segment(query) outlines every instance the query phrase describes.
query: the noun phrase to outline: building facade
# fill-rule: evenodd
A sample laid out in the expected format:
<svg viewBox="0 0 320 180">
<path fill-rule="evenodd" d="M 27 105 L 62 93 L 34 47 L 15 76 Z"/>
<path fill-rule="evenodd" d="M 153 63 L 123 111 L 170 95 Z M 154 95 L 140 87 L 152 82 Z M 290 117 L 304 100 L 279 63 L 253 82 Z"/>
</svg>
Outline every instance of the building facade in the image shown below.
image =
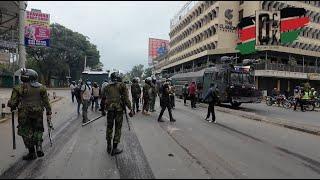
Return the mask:
<svg viewBox="0 0 320 180">
<path fill-rule="evenodd" d="M 167 59 L 155 65 L 155 72 L 165 74 L 169 76 L 175 73 L 184 72 L 196 71 L 209 66 L 211 64 L 215 64 L 220 57 L 225 55 L 230 56 L 239 57 L 239 61 L 250 58 L 259 59 L 261 63 L 255 65 L 255 77 L 258 88 L 270 92 L 275 86 L 282 91 L 286 90 L 291 91 L 296 86 L 308 81 L 313 87 L 320 88 L 320 1 L 189 1 L 171 21 L 170 28 L 170 48 Z M 236 27 L 242 18 L 250 16 L 255 16 L 257 11 L 271 11 L 280 10 L 286 7 L 293 7 L 304 8 L 310 20 L 307 26 L 303 27 L 297 40 L 292 43 L 288 44 L 272 46 L 266 45 L 262 45 L 256 46 L 257 52 L 249 55 L 241 55 L 236 48 L 238 41 L 238 36 Z"/>
</svg>

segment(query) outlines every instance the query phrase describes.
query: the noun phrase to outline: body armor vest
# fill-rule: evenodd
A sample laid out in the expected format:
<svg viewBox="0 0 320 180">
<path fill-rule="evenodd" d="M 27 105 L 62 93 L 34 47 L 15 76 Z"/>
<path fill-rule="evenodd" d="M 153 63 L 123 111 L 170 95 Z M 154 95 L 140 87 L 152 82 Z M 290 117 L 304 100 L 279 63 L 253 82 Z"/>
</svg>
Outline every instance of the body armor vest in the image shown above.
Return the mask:
<svg viewBox="0 0 320 180">
<path fill-rule="evenodd" d="M 42 107 L 40 89 L 39 87 L 37 88 L 30 86 L 30 84 L 26 84 L 28 85 L 22 85 L 22 89 L 21 106 L 24 107 L 32 107 L 32 109 L 36 108 L 37 109 L 42 109 Z"/>
</svg>

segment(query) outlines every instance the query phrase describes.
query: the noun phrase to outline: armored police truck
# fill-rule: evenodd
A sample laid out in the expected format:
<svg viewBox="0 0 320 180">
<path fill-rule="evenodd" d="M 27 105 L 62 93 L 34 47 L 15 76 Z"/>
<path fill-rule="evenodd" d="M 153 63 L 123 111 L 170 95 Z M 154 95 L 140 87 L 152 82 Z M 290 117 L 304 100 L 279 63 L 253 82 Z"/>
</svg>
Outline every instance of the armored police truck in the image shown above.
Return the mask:
<svg viewBox="0 0 320 180">
<path fill-rule="evenodd" d="M 223 60 L 221 64 L 217 64 L 213 67 L 206 68 L 197 72 L 193 72 L 177 74 L 171 77 L 174 84 L 176 88 L 176 95 L 182 98 L 182 88 L 186 83 L 189 84 L 193 81 L 195 81 L 197 85 L 198 95 L 198 100 L 202 101 L 206 93 L 210 87 L 211 82 L 212 84 L 213 82 L 219 91 L 219 103 L 231 103 L 232 107 L 237 107 L 241 105 L 241 103 L 260 103 L 262 100 L 262 92 L 257 89 L 255 85 L 254 78 L 254 70 L 253 66 L 247 65 L 239 65 L 235 66 L 233 63 L 223 62 Z"/>
</svg>

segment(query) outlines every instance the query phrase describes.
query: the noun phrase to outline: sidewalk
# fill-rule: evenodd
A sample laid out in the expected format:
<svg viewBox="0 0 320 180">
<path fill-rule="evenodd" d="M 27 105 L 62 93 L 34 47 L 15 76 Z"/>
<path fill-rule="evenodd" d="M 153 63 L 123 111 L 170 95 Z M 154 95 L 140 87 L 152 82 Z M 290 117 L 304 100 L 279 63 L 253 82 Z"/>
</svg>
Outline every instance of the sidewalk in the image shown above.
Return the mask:
<svg viewBox="0 0 320 180">
<path fill-rule="evenodd" d="M 239 110 L 232 109 L 218 106 L 215 106 L 215 110 L 222 112 L 228 113 L 242 117 L 252 120 L 259 121 L 279 126 L 307 133 L 320 136 L 320 126 L 312 125 L 303 123 L 299 123 L 288 120 L 290 119 L 276 118 L 272 118 L 255 113 L 251 112 L 247 112 Z M 198 107 L 206 108 L 209 106 L 208 105 L 204 103 L 200 103 Z M 183 101 L 179 99 L 177 101 L 181 102 Z"/>
</svg>

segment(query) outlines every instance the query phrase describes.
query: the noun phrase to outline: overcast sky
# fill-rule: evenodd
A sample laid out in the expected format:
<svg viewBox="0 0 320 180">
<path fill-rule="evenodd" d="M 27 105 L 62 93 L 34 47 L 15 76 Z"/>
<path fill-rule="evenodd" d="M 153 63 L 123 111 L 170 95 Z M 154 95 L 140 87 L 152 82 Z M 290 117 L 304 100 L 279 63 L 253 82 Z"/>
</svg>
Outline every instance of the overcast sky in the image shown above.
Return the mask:
<svg viewBox="0 0 320 180">
<path fill-rule="evenodd" d="M 61 24 L 70 29 L 81 33 L 89 37 L 91 42 L 97 46 L 101 57 L 100 61 L 104 64 L 104 69 L 116 68 L 121 70 L 128 71 L 136 64 L 142 64 L 147 66 L 148 62 L 148 38 L 151 37 L 169 40 L 169 32 L 170 20 L 181 8 L 186 3 L 179 1 L 152 1 L 148 2 L 144 1 L 135 1 L 131 2 L 119 1 L 78 1 L 28 1 L 28 11 L 32 8 L 42 10 L 43 13 L 50 13 L 51 23 L 55 22 Z"/>
</svg>

